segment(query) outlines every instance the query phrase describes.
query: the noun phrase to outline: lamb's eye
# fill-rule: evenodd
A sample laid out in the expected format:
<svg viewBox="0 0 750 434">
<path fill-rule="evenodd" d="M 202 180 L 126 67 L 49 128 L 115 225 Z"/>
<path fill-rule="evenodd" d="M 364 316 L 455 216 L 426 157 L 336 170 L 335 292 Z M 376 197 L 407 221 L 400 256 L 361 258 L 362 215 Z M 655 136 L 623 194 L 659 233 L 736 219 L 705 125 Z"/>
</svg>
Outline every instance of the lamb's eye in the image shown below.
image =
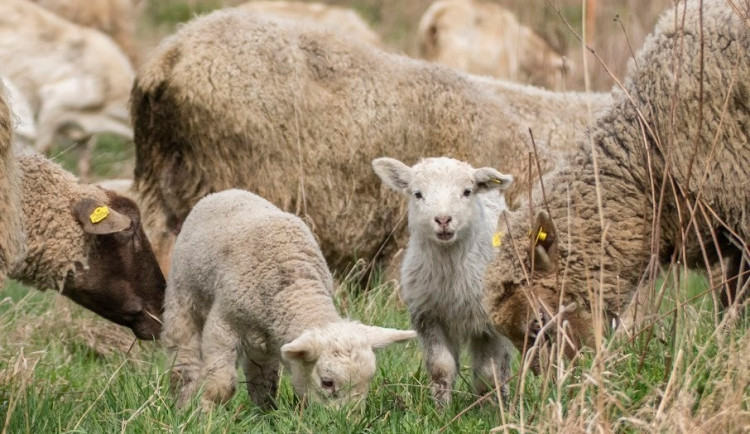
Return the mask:
<svg viewBox="0 0 750 434">
<path fill-rule="evenodd" d="M 423 197 L 422 193 L 418 191 L 417 190 L 414 194 L 415 198 L 418 199 L 422 199 Z"/>
<path fill-rule="evenodd" d="M 463 191 L 463 195 L 464 197 L 468 197 L 470 196 L 472 191 L 470 191 L 472 190 L 467 188 Z"/>
<path fill-rule="evenodd" d="M 321 385 L 324 389 L 333 390 L 334 388 L 334 381 L 331 379 L 321 379 Z"/>
</svg>

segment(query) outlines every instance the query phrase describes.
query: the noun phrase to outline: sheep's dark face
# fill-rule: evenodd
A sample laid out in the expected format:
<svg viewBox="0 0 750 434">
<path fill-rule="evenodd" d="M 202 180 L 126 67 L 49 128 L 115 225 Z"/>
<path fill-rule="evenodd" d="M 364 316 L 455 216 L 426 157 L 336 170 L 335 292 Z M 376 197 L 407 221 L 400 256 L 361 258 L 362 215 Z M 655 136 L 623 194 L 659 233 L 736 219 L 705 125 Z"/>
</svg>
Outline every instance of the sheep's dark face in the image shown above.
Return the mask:
<svg viewBox="0 0 750 434">
<path fill-rule="evenodd" d="M 91 216 L 100 205 L 91 199 L 85 199 L 73 205 L 73 213 L 89 237 L 88 268 L 79 265 L 74 273 L 69 274 L 62 293 L 83 306 L 116 323 L 131 328 L 139 339 L 157 339 L 162 329 L 161 317 L 166 283 L 140 222 L 140 215 L 137 205 L 131 200 L 109 191 L 108 215 L 100 222 L 93 224 Z"/>
</svg>

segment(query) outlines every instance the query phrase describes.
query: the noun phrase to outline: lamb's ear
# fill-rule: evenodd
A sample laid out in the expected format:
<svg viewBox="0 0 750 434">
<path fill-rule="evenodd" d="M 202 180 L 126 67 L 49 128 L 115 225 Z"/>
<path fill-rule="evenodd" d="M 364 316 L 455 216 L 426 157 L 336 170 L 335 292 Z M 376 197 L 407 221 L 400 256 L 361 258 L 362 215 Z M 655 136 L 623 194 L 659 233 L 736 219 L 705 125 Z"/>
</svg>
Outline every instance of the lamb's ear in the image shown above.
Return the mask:
<svg viewBox="0 0 750 434">
<path fill-rule="evenodd" d="M 474 180 L 478 191 L 488 191 L 494 189 L 504 190 L 508 188 L 513 181 L 513 176 L 500 173 L 499 171 L 489 167 L 474 169 Z"/>
<path fill-rule="evenodd" d="M 408 195 L 411 193 L 405 190 L 408 188 L 412 178 L 412 169 L 396 159 L 384 157 L 375 159 L 372 162 L 372 166 L 375 172 L 381 179 L 384 183 L 394 190 L 401 192 Z"/>
<path fill-rule="evenodd" d="M 319 357 L 321 352 L 320 343 L 316 340 L 314 336 L 308 333 L 304 333 L 292 341 L 282 346 L 281 349 L 282 359 L 289 361 L 295 361 L 309 363 L 315 362 Z"/>
<path fill-rule="evenodd" d="M 385 328 L 374 326 L 363 326 L 365 329 L 368 343 L 372 346 L 373 349 L 377 349 L 382 348 L 391 344 L 408 340 L 415 338 L 418 334 L 412 330 L 404 330 Z"/>
<path fill-rule="evenodd" d="M 72 209 L 73 214 L 82 226 L 85 232 L 98 235 L 120 232 L 130 227 L 131 223 L 130 218 L 101 203 L 91 198 L 84 198 L 73 204 Z"/>
<path fill-rule="evenodd" d="M 532 246 L 534 257 L 534 268 L 539 271 L 553 271 L 558 264 L 559 256 L 558 232 L 554 223 L 546 211 L 541 211 L 537 213 L 535 225 L 532 229 L 530 236 L 532 237 Z"/>
</svg>

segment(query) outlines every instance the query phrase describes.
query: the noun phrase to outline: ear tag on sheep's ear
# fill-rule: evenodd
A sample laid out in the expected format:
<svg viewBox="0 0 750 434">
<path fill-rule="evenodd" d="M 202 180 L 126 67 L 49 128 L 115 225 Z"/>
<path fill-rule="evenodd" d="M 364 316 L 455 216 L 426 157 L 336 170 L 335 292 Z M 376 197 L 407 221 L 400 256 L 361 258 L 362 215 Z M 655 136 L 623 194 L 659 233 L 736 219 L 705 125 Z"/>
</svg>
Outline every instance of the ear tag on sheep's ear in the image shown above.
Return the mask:
<svg viewBox="0 0 750 434">
<path fill-rule="evenodd" d="M 107 206 L 102 206 L 94 209 L 94 210 L 89 217 L 91 222 L 95 224 L 100 222 L 106 218 L 109 214 L 109 210 Z"/>
<path fill-rule="evenodd" d="M 503 233 L 501 232 L 497 232 L 493 235 L 492 239 L 492 243 L 493 247 L 498 248 L 501 246 Z"/>
<path fill-rule="evenodd" d="M 536 245 L 547 240 L 547 233 L 545 232 L 543 227 L 540 227 L 535 238 L 534 244 Z M 533 231 L 529 231 L 529 237 L 533 237 Z"/>
</svg>

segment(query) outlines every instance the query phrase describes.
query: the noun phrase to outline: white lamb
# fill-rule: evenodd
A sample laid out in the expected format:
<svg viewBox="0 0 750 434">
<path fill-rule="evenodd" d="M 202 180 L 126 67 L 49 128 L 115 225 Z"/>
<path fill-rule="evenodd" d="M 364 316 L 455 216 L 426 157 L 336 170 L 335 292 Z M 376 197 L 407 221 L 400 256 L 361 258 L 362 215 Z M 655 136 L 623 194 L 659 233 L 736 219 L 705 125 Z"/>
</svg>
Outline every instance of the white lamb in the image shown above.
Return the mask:
<svg viewBox="0 0 750 434">
<path fill-rule="evenodd" d="M 409 309 L 412 325 L 419 335 L 424 349 L 426 365 L 431 378 L 433 395 L 438 405 L 446 405 L 450 400 L 452 387 L 457 373 L 461 346 L 468 341 L 473 362 L 474 384 L 477 393 L 486 393 L 494 383 L 494 372 L 502 385 L 509 377 L 511 342 L 495 332 L 483 303 L 482 279 L 485 269 L 494 257 L 493 238 L 499 214 L 506 206 L 500 191 L 508 187 L 514 178 L 487 167 L 475 169 L 467 163 L 443 157 L 424 159 L 411 168 L 395 159 L 381 158 L 373 160 L 372 165 L 376 173 L 389 187 L 410 197 L 408 207 L 408 224 L 410 236 L 401 271 L 402 295 Z M 501 390 L 507 397 L 507 385 Z"/>
<path fill-rule="evenodd" d="M 241 358 L 251 399 L 263 408 L 272 404 L 278 381 L 278 369 L 281 358 L 286 363 L 296 392 L 313 400 L 338 406 L 363 402 L 376 367 L 374 349 L 416 337 L 415 332 L 369 326 L 341 318 L 332 301 L 332 276 L 310 230 L 298 217 L 282 211 L 266 200 L 250 192 L 233 189 L 209 195 L 198 202 L 186 219 L 176 243 L 166 292 L 163 339 L 168 349 L 176 354 L 171 381 L 179 390 L 178 404 L 183 405 L 203 386 L 202 404 L 206 408 L 225 402 L 233 395 L 237 381 L 237 360 Z"/>
</svg>

